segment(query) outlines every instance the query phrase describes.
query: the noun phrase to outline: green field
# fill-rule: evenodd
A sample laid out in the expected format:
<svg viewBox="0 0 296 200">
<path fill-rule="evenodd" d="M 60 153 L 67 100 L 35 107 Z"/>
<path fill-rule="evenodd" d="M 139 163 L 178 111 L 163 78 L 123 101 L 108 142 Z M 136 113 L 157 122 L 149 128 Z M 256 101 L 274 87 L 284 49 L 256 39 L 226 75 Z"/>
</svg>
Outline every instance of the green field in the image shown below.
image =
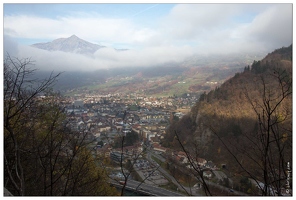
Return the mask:
<svg viewBox="0 0 296 200">
<path fill-rule="evenodd" d="M 94 83 L 86 85 L 82 87 L 77 88 L 67 92 L 67 95 L 72 96 L 78 93 L 116 93 L 125 94 L 136 93 L 145 95 L 150 96 L 159 97 L 180 96 L 187 93 L 192 93 L 199 94 L 205 91 L 205 87 L 207 90 L 212 89 L 218 86 L 230 76 L 234 76 L 235 70 L 233 69 L 226 70 L 220 69 L 204 68 L 201 70 L 194 69 L 192 73 L 190 71 L 186 71 L 178 75 L 169 75 L 150 77 L 143 77 L 141 78 L 133 76 L 129 76 L 125 75 L 108 78 L 104 83 Z M 209 84 L 206 82 L 217 82 L 217 84 Z M 237 68 L 236 71 L 240 71 Z"/>
</svg>

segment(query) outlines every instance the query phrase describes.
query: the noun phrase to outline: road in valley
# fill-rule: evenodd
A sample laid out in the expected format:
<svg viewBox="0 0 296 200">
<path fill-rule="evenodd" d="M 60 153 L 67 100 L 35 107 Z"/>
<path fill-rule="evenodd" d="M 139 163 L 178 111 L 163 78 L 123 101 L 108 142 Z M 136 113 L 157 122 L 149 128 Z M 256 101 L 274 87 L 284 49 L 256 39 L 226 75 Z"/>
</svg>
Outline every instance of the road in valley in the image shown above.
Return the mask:
<svg viewBox="0 0 296 200">
<path fill-rule="evenodd" d="M 159 171 L 166 177 L 171 180 L 172 183 L 175 184 L 179 191 L 183 191 L 184 192 L 188 194 L 186 195 L 201 196 L 202 196 L 201 191 L 203 189 L 197 189 L 193 187 L 187 187 L 183 186 L 177 182 L 175 178 L 160 166 L 157 167 L 159 167 L 158 170 Z M 210 186 L 212 186 L 218 188 L 226 193 L 230 193 L 232 195 L 243 196 L 247 196 L 247 194 L 234 190 L 218 184 L 212 182 L 207 180 L 205 180 L 206 184 Z M 151 157 L 151 155 L 152 155 L 163 162 L 165 161 L 165 157 L 164 159 L 162 156 L 155 154 L 154 154 L 151 150 L 147 152 L 147 158 L 150 162 L 155 163 L 156 163 Z M 157 165 L 159 164 L 155 164 Z"/>
<path fill-rule="evenodd" d="M 202 196 L 202 195 L 199 190 L 196 189 L 192 187 L 187 187 L 183 186 L 176 181 L 176 179 L 160 166 L 158 166 L 158 171 L 162 173 L 166 178 L 170 179 L 171 182 L 177 187 L 176 190 L 185 192 L 187 195 L 196 196 Z M 158 158 L 159 156 L 155 154 L 151 153 L 153 152 L 148 151 L 147 154 L 147 158 L 150 162 L 155 163 L 155 161 L 151 158 L 151 154 L 156 157 Z"/>
</svg>

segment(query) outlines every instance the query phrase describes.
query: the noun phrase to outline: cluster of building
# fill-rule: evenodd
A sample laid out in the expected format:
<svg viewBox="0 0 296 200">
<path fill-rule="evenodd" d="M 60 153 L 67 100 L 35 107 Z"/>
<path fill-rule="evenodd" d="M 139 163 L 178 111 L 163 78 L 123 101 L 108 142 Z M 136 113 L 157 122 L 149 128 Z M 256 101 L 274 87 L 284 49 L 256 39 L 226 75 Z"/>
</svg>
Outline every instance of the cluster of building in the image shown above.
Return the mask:
<svg viewBox="0 0 296 200">
<path fill-rule="evenodd" d="M 61 102 L 64 106 L 68 119 L 69 127 L 75 131 L 87 130 L 95 137 L 99 137 L 103 133 L 111 133 L 111 137 L 114 131 L 126 133 L 130 132 L 132 130 L 136 132 L 145 139 L 152 140 L 155 142 L 162 137 L 172 118 L 172 111 L 178 108 L 190 108 L 196 101 L 196 97 L 188 95 L 187 98 L 174 97 L 158 98 L 137 96 L 136 94 L 132 94 L 121 97 L 120 94 L 94 95 L 88 95 L 82 94 L 66 98 Z M 181 112 L 173 113 L 176 117 L 180 118 L 185 114 Z"/>
<path fill-rule="evenodd" d="M 76 101 L 79 99 L 79 101 L 83 101 L 84 104 L 108 103 L 113 103 L 129 105 L 136 105 L 142 107 L 146 107 L 151 109 L 154 108 L 159 108 L 171 110 L 181 108 L 191 108 L 196 102 L 199 96 L 191 94 L 187 94 L 182 97 L 173 96 L 175 97 L 151 97 L 143 96 L 135 93 L 127 94 L 129 95 L 117 93 L 107 94 L 97 94 L 91 95 L 81 93 L 83 94 L 76 94 L 75 96 L 69 97 L 64 101 L 68 103 Z"/>
<path fill-rule="evenodd" d="M 104 157 L 109 158 L 118 163 L 122 162 L 125 163 L 127 159 L 140 160 L 142 157 L 143 149 L 148 145 L 155 153 L 169 156 L 179 163 L 190 166 L 187 156 L 184 152 L 176 152 L 161 146 L 160 142 L 164 137 L 167 128 L 174 117 L 180 118 L 186 113 L 176 112 L 174 108 L 169 109 L 157 106 L 153 99 L 138 98 L 134 99 L 125 99 L 110 95 L 106 95 L 98 98 L 87 96 L 83 99 L 81 95 L 75 99 L 68 99 L 68 102 L 64 101 L 64 109 L 67 116 L 68 126 L 73 130 L 86 132 L 88 136 L 87 138 L 96 141 L 97 145 L 94 147 L 96 154 Z M 116 148 L 112 145 L 116 137 L 125 135 L 131 132 L 137 133 L 141 140 L 131 146 L 127 146 Z M 137 162 L 135 167 L 144 178 L 149 165 L 145 167 L 145 163 Z M 195 163 L 202 167 L 212 167 L 205 159 L 199 158 Z M 155 176 L 161 182 L 166 183 L 161 177 Z M 211 174 L 203 174 L 210 179 Z M 147 103 L 141 103 L 140 99 Z"/>
<path fill-rule="evenodd" d="M 165 148 L 161 147 L 159 143 L 164 136 L 166 130 L 175 114 L 176 117 L 181 117 L 185 114 L 180 112 L 176 113 L 164 108 L 155 106 L 143 106 L 140 101 L 134 102 L 135 99 L 131 100 L 127 98 L 126 100 L 110 95 L 105 95 L 103 96 L 93 97 L 87 96 L 83 99 L 81 95 L 75 98 L 77 99 L 69 98 L 62 101 L 63 107 L 67 117 L 67 125 L 71 130 L 80 131 L 87 134 L 87 139 L 98 141 L 97 149 L 98 153 L 107 157 L 111 155 L 110 152 L 113 152 L 112 156 L 116 159 L 118 157 L 116 152 L 120 153 L 121 149 L 112 149 L 112 143 L 117 136 L 121 136 L 131 132 L 137 133 L 141 139 L 141 144 L 136 144 L 135 147 L 129 147 L 141 151 L 140 147 L 143 142 L 150 142 L 157 151 L 166 152 Z M 131 152 L 126 146 L 127 150 L 125 152 Z M 125 157 L 129 157 L 128 153 Z M 142 98 L 137 98 L 138 100 Z"/>
<path fill-rule="evenodd" d="M 98 103 L 90 106 L 81 106 L 81 101 L 75 101 L 74 105 L 67 106 L 65 109 L 71 129 L 76 130 L 84 130 L 86 129 L 91 132 L 94 136 L 99 137 L 101 133 L 106 133 L 114 131 L 125 133 L 129 132 L 133 130 L 145 138 L 149 138 L 154 136 L 158 133 L 163 133 L 165 129 L 169 122 L 171 112 L 167 111 L 155 110 L 151 110 L 144 108 L 140 108 L 137 110 L 129 110 L 129 107 L 119 103 L 102 104 Z"/>
<path fill-rule="evenodd" d="M 132 95 L 120 97 L 116 94 L 112 95 L 99 95 L 95 96 L 85 95 L 78 95 L 61 100 L 65 112 L 67 117 L 67 126 L 74 131 L 80 131 L 87 134 L 87 140 L 95 141 L 94 152 L 98 155 L 106 158 L 110 158 L 117 163 L 121 162 L 125 163 L 127 159 L 137 160 L 144 159 L 142 157 L 144 148 L 149 148 L 157 154 L 160 154 L 167 158 L 169 157 L 181 164 L 190 167 L 187 155 L 183 151 L 176 152 L 161 146 L 160 141 L 164 138 L 166 131 L 172 120 L 176 117 L 180 118 L 186 114 L 182 112 L 176 112 L 176 107 L 180 108 L 186 104 L 192 104 L 197 100 L 189 95 L 185 98 L 175 97 L 165 98 L 149 98 Z M 113 145 L 116 138 L 132 132 L 138 134 L 140 140 L 131 146 L 127 146 L 116 148 Z M 137 162 L 135 167 L 144 178 L 150 165 L 145 166 L 145 163 Z M 203 168 L 214 167 L 203 158 L 198 158 L 195 163 Z M 203 174 L 210 179 L 211 174 Z"/>
</svg>

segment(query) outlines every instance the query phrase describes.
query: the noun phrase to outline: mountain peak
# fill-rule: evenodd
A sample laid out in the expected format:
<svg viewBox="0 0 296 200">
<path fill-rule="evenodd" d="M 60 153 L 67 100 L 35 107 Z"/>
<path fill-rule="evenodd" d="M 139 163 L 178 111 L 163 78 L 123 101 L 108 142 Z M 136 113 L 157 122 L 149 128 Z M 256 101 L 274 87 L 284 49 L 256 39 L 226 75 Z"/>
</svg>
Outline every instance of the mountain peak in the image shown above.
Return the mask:
<svg viewBox="0 0 296 200">
<path fill-rule="evenodd" d="M 75 53 L 90 55 L 97 51 L 99 49 L 105 47 L 95 44 L 91 43 L 81 39 L 74 34 L 68 38 L 61 38 L 51 41 L 53 42 L 43 43 L 33 44 L 32 46 L 37 48 L 46 50 L 51 51 L 59 51 Z"/>
<path fill-rule="evenodd" d="M 79 39 L 81 38 L 77 37 L 74 33 L 73 35 L 69 37 L 69 39 L 72 38 Z"/>
<path fill-rule="evenodd" d="M 98 49 L 106 47 L 100 45 L 91 43 L 80 38 L 74 34 L 67 38 L 62 38 L 56 39 L 50 42 L 44 43 L 39 43 L 33 44 L 30 46 L 37 48 L 49 51 L 60 51 L 87 55 L 91 55 L 94 54 Z M 125 51 L 129 49 L 127 49 L 114 49 L 117 51 Z"/>
</svg>

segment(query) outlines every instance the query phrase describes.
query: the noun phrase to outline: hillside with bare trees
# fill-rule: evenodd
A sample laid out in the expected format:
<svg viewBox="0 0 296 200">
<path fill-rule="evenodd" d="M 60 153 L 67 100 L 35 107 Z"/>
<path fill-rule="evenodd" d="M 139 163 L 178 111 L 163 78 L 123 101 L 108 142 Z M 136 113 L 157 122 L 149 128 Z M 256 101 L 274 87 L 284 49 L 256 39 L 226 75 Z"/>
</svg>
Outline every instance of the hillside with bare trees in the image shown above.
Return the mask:
<svg viewBox="0 0 296 200">
<path fill-rule="evenodd" d="M 287 165 L 292 165 L 292 45 L 286 48 L 280 48 L 269 54 L 262 61 L 254 61 L 251 66 L 246 66 L 243 72 L 239 73 L 215 89 L 201 95 L 199 100 L 188 115 L 184 117 L 170 126 L 163 144 L 169 147 L 175 146 L 184 147 L 192 154 L 198 154 L 198 156 L 211 160 L 218 164 L 225 164 L 233 177 L 245 177 L 255 182 L 261 191 L 262 195 L 283 194 L 287 178 L 289 175 L 287 171 Z M 252 194 L 251 187 L 248 193 Z M 175 139 L 178 135 L 178 141 Z"/>
</svg>

